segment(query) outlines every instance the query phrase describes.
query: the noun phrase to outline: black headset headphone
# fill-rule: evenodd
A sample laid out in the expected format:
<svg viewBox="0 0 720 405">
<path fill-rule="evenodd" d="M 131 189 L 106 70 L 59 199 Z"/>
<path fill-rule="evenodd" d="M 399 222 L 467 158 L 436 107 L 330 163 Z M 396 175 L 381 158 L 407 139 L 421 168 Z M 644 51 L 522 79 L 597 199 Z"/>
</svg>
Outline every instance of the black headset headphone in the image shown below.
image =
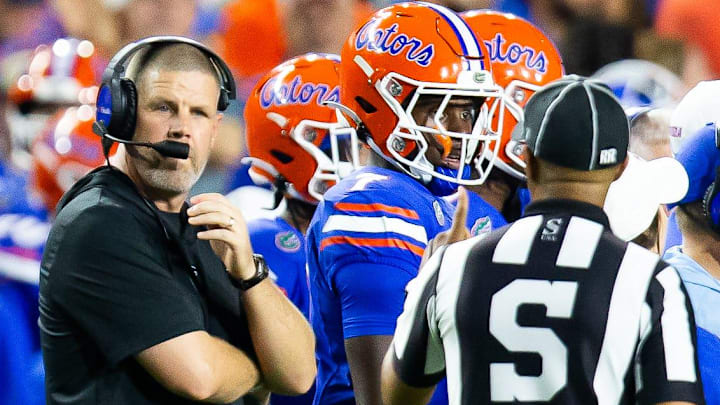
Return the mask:
<svg viewBox="0 0 720 405">
<path fill-rule="evenodd" d="M 720 234 L 720 165 L 716 169 L 715 178 L 705 191 L 702 202 L 703 213 L 709 226 L 718 234 Z M 715 140 L 715 146 L 720 150 L 720 127 L 715 122 L 713 125 Z"/>
<path fill-rule="evenodd" d="M 223 60 L 213 51 L 201 43 L 188 38 L 177 36 L 153 36 L 131 43 L 122 48 L 110 61 L 102 76 L 102 82 L 97 99 L 96 121 L 104 126 L 104 132 L 122 140 L 129 141 L 133 138 L 136 122 L 137 92 L 134 82 L 124 76 L 128 63 L 133 55 L 144 48 L 158 44 L 178 43 L 191 45 L 204 53 L 211 62 L 218 74 L 220 81 L 220 94 L 217 107 L 218 111 L 223 111 L 228 107 L 230 99 L 236 99 L 236 86 L 231 71 Z"/>
</svg>

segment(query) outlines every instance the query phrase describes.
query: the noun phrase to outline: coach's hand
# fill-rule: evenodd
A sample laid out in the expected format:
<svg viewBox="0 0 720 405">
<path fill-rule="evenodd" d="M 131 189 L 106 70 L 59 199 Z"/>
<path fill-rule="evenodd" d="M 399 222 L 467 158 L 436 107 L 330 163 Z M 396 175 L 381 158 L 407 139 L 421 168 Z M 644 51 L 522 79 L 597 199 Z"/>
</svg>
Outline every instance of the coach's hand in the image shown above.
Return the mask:
<svg viewBox="0 0 720 405">
<path fill-rule="evenodd" d="M 452 224 L 450 229 L 440 233 L 427 244 L 421 263 L 421 267 L 434 252 L 441 247 L 446 245 L 464 240 L 470 238 L 470 233 L 466 226 L 469 204 L 469 200 L 465 188 L 461 186 L 458 190 L 458 203 L 453 218 Z"/>
<path fill-rule="evenodd" d="M 230 275 L 239 280 L 247 280 L 255 275 L 255 265 L 252 257 L 253 253 L 246 224 L 239 209 L 232 205 L 229 200 L 219 193 L 206 193 L 194 196 L 190 200 L 192 205 L 187 212 L 189 217 L 188 221 L 191 225 L 206 226 L 208 230 L 197 233 L 197 238 L 209 241 L 214 251 L 222 261 Z"/>
</svg>

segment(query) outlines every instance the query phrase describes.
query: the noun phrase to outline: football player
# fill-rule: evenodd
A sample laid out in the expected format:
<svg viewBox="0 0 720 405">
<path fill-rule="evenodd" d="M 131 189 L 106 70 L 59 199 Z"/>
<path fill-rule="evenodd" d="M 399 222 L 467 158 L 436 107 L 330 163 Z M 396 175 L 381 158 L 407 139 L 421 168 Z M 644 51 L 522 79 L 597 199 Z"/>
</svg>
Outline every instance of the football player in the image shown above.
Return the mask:
<svg viewBox="0 0 720 405">
<path fill-rule="evenodd" d="M 336 110 L 324 104 L 329 101 L 339 103 L 339 56 L 327 54 L 306 54 L 281 64 L 261 78 L 250 95 L 245 108 L 246 135 L 251 176 L 257 184 L 271 183 L 275 194 L 275 208 L 284 199 L 283 209 L 276 209 L 272 218 L 257 218 L 247 223 L 253 250 L 265 257 L 274 280 L 307 318 L 309 314 L 309 297 L 305 255 L 304 236 L 316 207 L 326 190 L 340 180 L 341 175 L 345 175 L 357 167 L 358 157 L 358 144 L 354 131 L 338 121 Z M 273 396 L 272 404 L 308 404 L 312 402 L 312 392 L 296 398 Z"/>
<path fill-rule="evenodd" d="M 459 185 L 479 185 L 488 177 L 499 145 L 499 135 L 489 130 L 488 101 L 502 97 L 502 89 L 493 83 L 489 54 L 484 45 L 457 14 L 443 7 L 425 3 L 413 2 L 396 4 L 378 11 L 350 35 L 341 54 L 341 105 L 337 105 L 358 132 L 358 137 L 373 151 L 367 167 L 356 171 L 326 192 L 316 211 L 307 233 L 307 255 L 311 294 L 311 321 L 317 337 L 318 375 L 314 405 L 380 404 L 380 371 L 382 358 L 391 340 L 396 319 L 402 308 L 406 283 L 416 276 L 422 255 L 429 240 L 450 227 L 455 207 L 440 197 L 455 192 Z M 490 228 L 494 209 L 487 205 L 488 210 L 473 209 L 468 223 Z M 434 403 L 446 403 L 444 390 L 439 390 Z"/>
<path fill-rule="evenodd" d="M 46 210 L 54 217 L 55 207 L 64 193 L 79 179 L 93 169 L 103 164 L 104 158 L 98 136 L 92 132 L 92 125 L 95 115 L 95 108 L 89 105 L 83 105 L 78 107 L 70 107 L 58 113 L 51 121 L 49 126 L 34 141 L 31 147 L 32 160 L 29 183 L 31 190 L 43 203 Z"/>
<path fill-rule="evenodd" d="M 6 116 L 11 137 L 12 155 L 13 164 L 26 171 L 30 165 L 30 147 L 33 141 L 45 127 L 50 119 L 59 111 L 70 106 L 77 106 L 94 103 L 96 97 L 98 77 L 96 73 L 100 62 L 95 52 L 95 47 L 90 41 L 71 38 L 60 38 L 50 45 L 41 45 L 34 50 L 24 71 L 12 84 L 9 89 Z"/>
<path fill-rule="evenodd" d="M 43 249 L 49 232 L 55 206 L 64 192 L 80 177 L 104 161 L 99 140 L 92 132 L 91 125 L 95 115 L 94 108 L 85 105 L 80 107 L 71 107 L 60 112 L 48 122 L 48 126 L 34 140 L 31 146 L 31 164 L 27 184 L 12 186 L 3 175 L 3 169 L 0 164 L 0 186 L 9 185 L 7 197 L 15 200 L 10 204 L 0 203 L 0 303 L 0 341 L 6 342 L 0 352 L 0 385 L 4 387 L 6 396 L 13 403 L 44 404 L 42 357 L 38 339 L 38 280 Z"/>
<path fill-rule="evenodd" d="M 495 167 L 501 170 L 493 170 L 488 179 L 481 187 L 469 187 L 475 192 L 503 213 L 508 220 L 515 220 L 519 215 L 521 210 L 529 201 L 529 194 L 523 184 L 525 179 L 524 170 L 525 165 L 520 154 L 522 149 L 516 140 L 512 140 L 512 132 L 516 124 L 523 119 L 523 109 L 528 99 L 540 88 L 564 75 L 563 63 L 559 53 L 551 41 L 542 31 L 526 20 L 511 14 L 487 10 L 475 10 L 462 13 L 463 18 L 478 37 L 482 37 L 490 55 L 494 81 L 504 89 L 503 97 L 496 99 L 490 107 L 490 113 L 492 117 L 492 129 L 500 135 L 500 143 Z M 471 202 L 474 195 L 470 192 Z"/>
<path fill-rule="evenodd" d="M 77 106 L 95 99 L 95 49 L 91 42 L 74 39 L 62 38 L 49 45 L 40 45 L 34 52 L 17 56 L 29 58 L 19 62 L 24 64 L 20 74 L 9 88 L 6 106 L 2 119 L 6 119 L 9 127 L 11 152 L 10 159 L 0 162 L 0 268 L 0 341 L 4 342 L 0 351 L 0 384 L 3 388 L 3 398 L 11 403 L 44 404 L 44 374 L 38 336 L 37 313 L 39 265 L 52 216 L 41 197 L 42 192 L 33 187 L 34 181 L 29 172 L 35 173 L 32 146 L 40 137 L 47 138 L 53 149 L 47 150 L 42 159 L 65 159 L 64 154 L 74 154 L 72 146 L 61 153 L 54 149 L 56 145 L 65 148 L 67 144 L 53 142 L 55 135 L 64 132 L 71 137 L 75 124 L 60 129 L 52 119 L 53 115 L 64 116 L 62 110 L 71 105 Z M 83 111 L 90 109 L 90 120 L 94 115 L 92 107 L 85 105 Z M 100 144 L 94 136 L 93 145 L 99 149 Z M 51 197 L 56 203 L 60 192 Z M 61 169 L 52 176 L 67 172 Z"/>
</svg>

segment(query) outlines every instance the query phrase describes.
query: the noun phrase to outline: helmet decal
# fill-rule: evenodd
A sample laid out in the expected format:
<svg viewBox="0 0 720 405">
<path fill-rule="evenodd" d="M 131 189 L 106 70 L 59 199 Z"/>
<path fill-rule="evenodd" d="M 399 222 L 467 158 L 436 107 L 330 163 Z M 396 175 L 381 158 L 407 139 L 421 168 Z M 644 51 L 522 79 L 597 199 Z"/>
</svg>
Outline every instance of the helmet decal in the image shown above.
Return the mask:
<svg viewBox="0 0 720 405">
<path fill-rule="evenodd" d="M 462 17 L 476 34 L 483 39 L 488 50 L 494 82 L 503 88 L 503 95 L 489 106 L 490 112 L 491 129 L 500 135 L 499 150 L 495 164 L 502 171 L 518 179 L 524 179 L 524 169 L 525 165 L 522 155 L 524 149 L 518 140 L 512 138 L 512 131 L 518 122 L 523 119 L 524 114 L 523 109 L 529 98 L 541 87 L 563 76 L 564 70 L 561 57 L 550 39 L 540 30 L 528 21 L 511 14 L 487 10 L 477 10 L 461 13 Z"/>
<path fill-rule="evenodd" d="M 484 43 L 458 14 L 442 6 L 420 2 L 407 2 L 392 5 L 378 11 L 351 34 L 343 48 L 341 64 L 341 104 L 352 111 L 352 123 L 363 130 L 363 138 L 370 148 L 396 167 L 429 187 L 432 179 L 451 182 L 450 189 L 460 184 L 480 184 L 487 178 L 497 151 L 490 148 L 498 145 L 498 135 L 491 131 L 488 122 L 489 104 L 502 96 L 502 89 L 494 83 L 489 55 Z M 476 165 L 479 159 L 483 164 Z"/>
<path fill-rule="evenodd" d="M 485 42 L 489 51 L 490 57 L 492 62 L 506 62 L 512 65 L 516 65 L 522 62 L 527 69 L 534 70 L 540 73 L 546 73 L 548 61 L 544 51 L 542 50 L 538 51 L 531 46 L 526 46 L 515 42 L 505 45 L 507 41 L 502 33 L 499 31 L 493 39 Z"/>
<path fill-rule="evenodd" d="M 279 78 L 273 78 L 267 81 L 263 86 L 260 92 L 260 101 L 262 108 L 267 109 L 272 106 L 281 106 L 291 104 L 306 105 L 314 101 L 317 105 L 322 106 L 324 102 L 329 101 L 338 102 L 340 90 L 338 85 L 331 88 L 326 84 L 322 83 L 303 82 L 299 75 L 293 78 L 289 84 L 279 83 Z"/>
<path fill-rule="evenodd" d="M 246 103 L 244 112 L 246 128 L 246 137 L 249 157 L 243 160 L 251 164 L 250 175 L 257 184 L 269 183 L 276 187 L 277 192 L 287 193 L 293 198 L 312 203 L 319 201 L 326 190 L 359 166 L 359 154 L 356 134 L 334 109 L 324 103 L 336 103 L 340 100 L 339 71 L 340 60 L 337 55 L 311 53 L 294 58 L 279 65 L 263 76 L 256 85 Z"/>
<path fill-rule="evenodd" d="M 355 49 L 360 50 L 364 48 L 370 51 L 375 51 L 396 56 L 403 52 L 408 61 L 414 62 L 423 67 L 427 67 L 431 62 L 434 55 L 434 48 L 433 44 L 425 44 L 419 39 L 415 37 L 409 37 L 403 33 L 398 33 L 398 24 L 395 24 L 383 30 L 376 30 L 376 20 L 371 20 L 362 27 L 358 33 L 355 42 Z"/>
</svg>

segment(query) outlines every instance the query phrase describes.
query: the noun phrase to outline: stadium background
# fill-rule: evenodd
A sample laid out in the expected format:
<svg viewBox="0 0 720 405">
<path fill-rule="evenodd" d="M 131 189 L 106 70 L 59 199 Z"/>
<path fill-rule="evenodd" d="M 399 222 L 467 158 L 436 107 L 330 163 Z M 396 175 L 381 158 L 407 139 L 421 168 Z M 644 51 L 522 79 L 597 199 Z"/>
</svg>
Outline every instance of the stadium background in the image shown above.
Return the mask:
<svg viewBox="0 0 720 405">
<path fill-rule="evenodd" d="M 93 43 L 91 69 L 97 84 L 108 59 L 127 42 L 151 35 L 183 35 L 205 42 L 223 56 L 233 70 L 239 85 L 238 99 L 227 112 L 220 139 L 204 176 L 194 189 L 194 193 L 213 191 L 226 193 L 250 181 L 239 160 L 245 155 L 242 118 L 243 100 L 259 77 L 275 65 L 293 56 L 308 52 L 339 53 L 342 44 L 356 22 L 393 1 L 386 0 L 0 0 L 0 167 L 10 165 L 12 149 L 8 118 L 16 102 L 12 95 L 39 45 L 52 46 L 57 39 L 72 37 Z M 720 71 L 720 26 L 714 21 L 717 13 L 712 0 L 450 0 L 436 2 L 457 10 L 489 8 L 514 13 L 536 24 L 554 41 L 563 57 L 567 73 L 590 75 L 605 67 L 602 73 L 626 105 L 644 105 L 671 106 L 699 81 L 717 78 Z M 37 377 L 42 371 L 38 361 L 36 328 L 31 324 L 21 333 L 20 317 L 5 299 L 0 301 L 0 314 L 10 311 L 7 317 L 0 316 L 0 331 L 0 364 L 0 390 L 0 404 L 41 403 L 41 385 L 26 384 L 26 396 L 20 400 L 3 395 L 2 383 L 8 379 L 23 380 L 19 373 L 13 377 L 13 366 L 28 369 Z M 11 187 L 12 182 L 0 182 L 0 214 L 25 192 L 24 187 Z M 20 362 L 36 364 L 10 364 L 7 353 L 18 353 L 20 346 L 28 348 L 30 355 L 20 358 Z M 18 282 L 18 276 L 0 271 L 0 285 Z M 653 65 L 608 64 L 629 59 L 649 60 Z M 33 293 L 33 277 L 20 277 L 20 281 Z M 0 221 L 0 240 L 11 230 Z M 28 198 L 42 200 L 40 194 L 29 191 Z M 26 309 L 32 320 L 35 308 Z"/>
</svg>

